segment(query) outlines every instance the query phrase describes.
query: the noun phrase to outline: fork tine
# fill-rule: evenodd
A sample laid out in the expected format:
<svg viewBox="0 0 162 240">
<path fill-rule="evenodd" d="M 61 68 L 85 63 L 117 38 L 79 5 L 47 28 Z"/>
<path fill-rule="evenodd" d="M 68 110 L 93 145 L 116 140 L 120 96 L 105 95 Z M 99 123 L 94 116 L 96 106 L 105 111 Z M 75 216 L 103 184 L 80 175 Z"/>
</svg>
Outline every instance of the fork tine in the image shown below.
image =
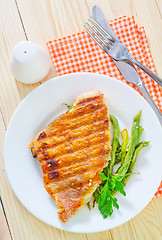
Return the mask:
<svg viewBox="0 0 162 240">
<path fill-rule="evenodd" d="M 101 35 L 98 34 L 89 24 L 89 23 L 84 24 L 92 31 L 90 32 L 93 32 L 96 38 L 98 38 L 109 50 L 111 46 L 109 43 L 109 40 L 108 42 L 106 38 L 106 42 L 101 36 Z"/>
<path fill-rule="evenodd" d="M 100 36 L 101 37 L 103 38 L 104 43 L 108 45 L 109 49 L 113 43 L 111 39 L 106 36 L 105 35 L 101 29 L 92 21 L 90 20 L 92 19 L 88 19 L 88 22 L 93 26 L 96 31 Z"/>
<path fill-rule="evenodd" d="M 88 18 L 88 22 L 93 26 L 96 31 L 97 29 L 97 33 L 99 33 L 106 42 L 109 41 L 110 41 L 110 39 L 106 38 L 104 34 L 102 32 L 98 27 L 99 26 L 95 26 L 97 25 L 89 19 Z"/>
<path fill-rule="evenodd" d="M 91 37 L 97 44 L 101 49 L 107 53 L 106 49 L 105 48 L 97 39 L 86 26 L 85 24 L 84 26 L 83 26 L 88 33 Z"/>
<path fill-rule="evenodd" d="M 97 30 L 98 28 L 103 32 L 104 32 L 109 39 L 110 40 L 114 43 L 116 41 L 104 28 L 92 17 L 89 18 L 92 19 L 91 23 L 93 20 L 95 27 L 96 25 Z"/>
</svg>

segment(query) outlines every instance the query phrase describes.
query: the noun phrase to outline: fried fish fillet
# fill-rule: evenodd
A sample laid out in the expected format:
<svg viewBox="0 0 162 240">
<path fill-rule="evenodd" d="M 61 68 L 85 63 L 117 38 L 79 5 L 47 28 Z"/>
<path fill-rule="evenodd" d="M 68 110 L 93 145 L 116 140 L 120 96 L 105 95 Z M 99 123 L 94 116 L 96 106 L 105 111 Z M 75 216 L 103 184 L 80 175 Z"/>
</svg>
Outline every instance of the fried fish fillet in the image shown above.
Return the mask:
<svg viewBox="0 0 162 240">
<path fill-rule="evenodd" d="M 31 143 L 30 146 L 34 157 L 37 157 L 40 161 L 43 172 L 43 176 L 44 186 L 47 191 L 57 203 L 59 209 L 58 214 L 61 221 L 66 222 L 74 214 L 86 203 L 101 182 L 101 178 L 97 176 L 102 172 L 103 168 L 107 166 L 111 149 L 110 136 L 110 121 L 106 105 L 103 102 L 103 95 L 98 89 L 82 94 L 76 98 L 73 107 L 65 113 L 60 116 L 51 123 L 38 134 Z"/>
</svg>

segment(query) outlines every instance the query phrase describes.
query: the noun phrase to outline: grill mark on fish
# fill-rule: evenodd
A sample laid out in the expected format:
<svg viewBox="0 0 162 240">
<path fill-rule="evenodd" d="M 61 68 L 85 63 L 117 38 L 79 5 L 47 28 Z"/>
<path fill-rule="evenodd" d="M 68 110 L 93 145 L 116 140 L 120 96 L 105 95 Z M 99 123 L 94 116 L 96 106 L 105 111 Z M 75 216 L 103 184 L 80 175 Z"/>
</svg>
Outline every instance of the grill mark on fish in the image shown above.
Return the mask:
<svg viewBox="0 0 162 240">
<path fill-rule="evenodd" d="M 88 103 L 93 104 L 90 102 L 97 100 L 102 100 L 100 99 L 104 96 L 96 96 L 94 97 L 86 98 L 79 102 L 78 101 L 78 105 L 82 105 L 83 106 L 84 104 L 84 107 L 87 103 L 90 104 Z"/>
<path fill-rule="evenodd" d="M 106 107 L 101 104 L 97 104 L 99 105 L 96 104 L 96 110 L 95 113 L 93 108 L 93 110 L 89 108 L 85 108 L 83 112 L 83 107 L 76 108 L 77 112 L 71 112 L 71 110 L 70 110 L 66 112 L 66 116 L 63 117 L 62 115 L 57 118 L 55 122 L 50 123 L 51 126 L 53 127 L 58 124 L 58 123 L 62 124 L 66 123 L 67 121 L 71 121 L 73 122 L 77 117 L 78 121 L 80 118 L 81 120 L 83 116 L 84 117 L 91 115 L 91 116 L 99 111 L 103 108 L 104 108 Z M 62 120 L 62 122 L 60 123 L 60 120 Z M 81 117 L 80 115 L 81 112 Z"/>
<path fill-rule="evenodd" d="M 61 177 L 61 180 L 62 181 L 64 181 L 64 179 L 68 178 L 66 177 L 72 174 L 74 174 L 77 179 L 77 175 L 79 176 L 80 174 L 84 174 L 84 172 L 85 172 L 91 167 L 93 169 L 97 168 L 95 167 L 102 168 L 103 168 L 104 163 L 101 161 L 95 162 L 94 160 L 93 164 L 89 159 L 83 164 L 81 162 L 80 166 L 79 164 L 77 164 L 73 166 L 68 167 L 59 169 L 57 169 L 57 173 L 59 175 L 56 175 Z M 48 176 L 51 173 L 55 172 L 56 170 L 52 170 L 52 171 L 47 172 L 49 173 L 44 173 L 44 176 Z M 60 180 L 56 179 L 54 181 L 57 186 L 57 182 L 60 181 Z M 101 160 L 100 156 L 98 159 Z M 51 180 L 51 179 L 53 180 L 52 178 L 48 178 Z"/>
<path fill-rule="evenodd" d="M 54 170 L 57 165 L 57 170 L 63 172 L 68 172 L 68 170 L 72 170 L 74 172 L 76 171 L 72 169 L 76 169 L 77 167 L 81 167 L 83 165 L 87 165 L 88 162 L 92 164 L 93 164 L 93 160 L 95 165 L 95 160 L 98 160 L 99 157 L 100 159 L 104 157 L 105 157 L 106 151 L 107 150 L 102 149 L 98 155 L 93 156 L 91 155 L 92 156 L 87 156 L 83 158 L 83 157 L 79 159 L 80 161 L 76 162 L 78 161 L 72 161 L 69 159 L 68 165 L 59 164 L 59 162 L 62 162 L 63 164 L 63 160 L 61 160 L 61 157 L 59 161 L 56 161 L 55 159 L 56 164 L 54 165 L 50 164 L 50 162 L 51 160 L 44 161 L 44 163 L 42 163 L 43 173 L 48 173 L 46 172 L 50 171 Z M 81 161 L 83 162 L 80 162 Z"/>
<path fill-rule="evenodd" d="M 89 180 L 88 178 L 85 182 L 84 180 L 84 186 L 82 181 L 76 182 L 70 182 L 70 184 L 64 180 L 65 181 L 59 182 L 62 183 L 64 184 L 59 185 L 59 183 L 57 185 L 56 183 L 51 181 L 49 182 L 47 182 L 46 186 L 46 190 L 49 191 L 49 189 L 52 189 L 53 193 L 55 193 L 65 191 L 69 189 L 74 191 L 80 192 L 80 195 L 84 195 L 88 191 L 89 194 L 92 191 L 93 187 L 93 185 L 89 186 Z M 97 176 L 97 177 L 92 178 L 92 183 L 95 185 L 99 183 L 101 183 L 101 179 Z M 78 187 L 80 188 L 79 191 L 78 191 Z M 74 185 L 71 184 L 74 183 Z"/>
<path fill-rule="evenodd" d="M 87 124 L 87 125 L 76 128 L 71 134 L 69 130 L 69 129 L 62 132 L 62 134 L 54 135 L 47 137 L 49 138 L 45 140 L 48 141 L 48 144 L 46 142 L 45 145 L 47 147 L 41 147 L 44 146 L 44 142 L 43 141 L 41 146 L 37 148 L 40 149 L 49 149 L 55 147 L 64 142 L 65 144 L 65 140 L 69 140 L 69 134 L 70 136 L 70 140 L 75 140 L 82 132 L 82 136 L 87 136 L 88 134 L 91 135 L 91 132 L 94 131 L 98 131 L 102 129 L 102 130 L 107 128 L 108 122 L 104 120 L 96 122 L 94 125 L 90 124 L 92 125 Z M 51 144 L 52 143 L 50 142 L 56 142 L 53 144 Z M 49 146 L 48 146 L 49 144 L 51 145 Z M 101 126 L 102 124 L 102 128 Z"/>
<path fill-rule="evenodd" d="M 80 149 L 87 148 L 85 147 L 90 147 L 94 144 L 99 144 L 104 143 L 108 140 L 103 138 L 103 133 L 102 134 L 98 134 L 95 139 L 95 135 L 95 134 L 90 135 L 93 136 L 94 136 L 94 138 L 92 137 L 90 140 L 88 137 L 84 137 L 84 143 L 82 138 L 77 139 L 76 141 L 72 141 L 70 144 L 68 143 L 67 142 L 60 145 L 58 145 L 58 147 L 48 149 L 46 152 L 46 155 L 44 152 L 43 154 L 39 153 L 37 155 L 39 158 L 40 162 L 44 157 L 44 156 L 48 157 L 49 156 L 53 158 L 54 157 L 58 157 L 63 154 L 63 155 L 66 154 L 71 153 Z"/>
<path fill-rule="evenodd" d="M 63 155 L 56 157 L 55 158 L 55 159 L 58 163 L 58 167 L 60 166 L 61 168 L 62 164 L 62 163 L 67 166 L 73 163 L 74 162 L 80 161 L 80 160 L 84 161 L 84 157 L 86 158 L 90 153 L 93 158 L 94 156 L 99 154 L 100 149 L 98 147 L 98 143 L 95 144 L 91 146 L 92 147 L 80 149 L 74 152 L 68 153 L 68 154 L 66 153 Z M 42 167 L 47 164 L 46 163 L 46 161 L 49 159 L 44 159 L 40 160 L 40 161 L 42 165 Z M 101 143 L 100 146 L 101 146 L 105 143 Z M 105 153 L 108 154 L 108 153 L 109 152 Z M 70 160 L 71 158 L 71 162 Z"/>
<path fill-rule="evenodd" d="M 99 178 L 95 173 L 94 175 L 94 171 L 92 168 L 90 171 L 89 169 L 89 174 L 85 173 L 83 174 L 85 175 L 76 174 L 78 175 L 70 175 L 67 180 L 67 178 L 65 178 L 63 182 L 64 182 L 64 183 L 67 187 L 67 189 L 69 185 L 70 187 L 73 182 L 75 184 L 71 186 L 74 186 L 78 184 L 82 184 L 81 183 L 83 184 L 83 181 L 89 183 L 90 178 L 92 181 L 93 182 L 100 180 L 102 181 L 101 178 Z M 45 175 L 44 173 L 43 177 L 45 178 L 45 183 L 53 187 L 54 189 L 56 186 L 56 179 L 52 181 L 49 180 L 46 173 Z M 59 185 L 59 180 L 61 184 L 62 180 L 61 178 L 59 179 L 57 179 Z"/>
<path fill-rule="evenodd" d="M 49 171 L 48 176 L 49 180 L 51 180 L 59 177 L 59 175 L 60 175 L 58 171 L 55 170 L 50 172 Z"/>
<path fill-rule="evenodd" d="M 58 161 L 53 158 L 52 159 L 46 160 L 46 164 L 49 165 L 50 165 L 50 167 L 58 166 Z"/>
<path fill-rule="evenodd" d="M 85 190 L 86 192 L 88 188 L 89 190 L 89 180 L 88 180 L 84 182 L 84 186 L 83 187 L 82 182 L 74 183 L 76 184 L 72 185 L 73 182 L 70 183 L 72 184 L 67 185 L 67 183 L 63 181 L 60 183 L 62 183 L 61 185 L 53 183 L 54 182 L 49 182 L 48 187 L 52 187 L 52 188 L 54 192 L 58 192 L 65 191 L 65 190 L 70 188 L 71 189 L 77 189 L 75 190 L 78 191 L 78 190 L 82 193 L 80 194 L 84 194 Z M 93 183 L 97 183 L 98 182 L 97 178 L 95 181 L 93 177 Z M 76 188 L 81 188 L 79 189 Z"/>
<path fill-rule="evenodd" d="M 51 123 L 48 128 L 50 127 L 54 128 L 54 130 L 52 130 L 49 132 L 47 128 L 47 131 L 45 127 L 44 131 L 46 132 L 47 137 L 50 137 L 56 135 L 54 134 L 58 134 L 63 131 L 66 126 L 66 130 L 75 130 L 77 129 L 79 125 L 85 126 L 97 122 L 97 120 L 99 121 L 103 120 L 103 116 L 105 113 L 103 112 L 107 111 L 106 107 L 105 106 L 93 113 L 90 113 L 85 116 L 84 115 L 71 120 L 69 119 L 65 120 L 67 121 L 61 121 L 63 120 L 61 119 L 56 123 L 55 124 Z M 101 115 L 102 113 L 103 115 Z M 65 124 L 63 123 L 65 122 Z M 95 118 L 95 121 L 94 120 Z"/>
<path fill-rule="evenodd" d="M 62 165 L 67 166 L 71 165 L 71 164 L 80 162 L 82 159 L 83 163 L 91 153 L 91 155 L 92 158 L 98 155 L 99 155 L 101 150 L 98 147 L 98 142 L 95 146 L 94 144 L 91 148 L 86 148 L 80 149 L 77 151 L 67 154 L 62 155 L 59 157 L 55 157 L 55 161 L 56 160 L 58 164 L 57 167 L 58 169 L 62 167 Z M 47 165 L 46 162 L 51 160 L 42 160 L 41 163 L 43 167 Z M 110 150 L 105 150 L 105 153 L 108 154 Z M 99 145 L 101 146 L 104 144 L 102 143 Z"/>
</svg>

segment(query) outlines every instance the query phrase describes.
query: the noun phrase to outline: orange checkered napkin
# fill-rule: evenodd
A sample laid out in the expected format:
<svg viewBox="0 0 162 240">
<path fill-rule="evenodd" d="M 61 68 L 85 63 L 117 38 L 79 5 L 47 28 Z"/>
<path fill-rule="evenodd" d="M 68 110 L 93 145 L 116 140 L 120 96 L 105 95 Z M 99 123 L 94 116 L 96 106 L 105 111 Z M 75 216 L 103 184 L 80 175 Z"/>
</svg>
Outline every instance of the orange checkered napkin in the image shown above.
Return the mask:
<svg viewBox="0 0 162 240">
<path fill-rule="evenodd" d="M 118 70 L 112 59 L 101 49 L 97 45 L 90 37 L 85 31 L 83 31 L 72 35 L 64 37 L 50 41 L 47 44 L 50 55 L 55 68 L 58 75 L 77 72 L 95 72 L 107 75 L 123 81 L 138 91 L 137 87 L 130 83 L 126 81 Z M 125 16 L 114 20 L 110 20 L 110 24 L 118 36 L 121 42 L 125 44 L 129 51 L 134 57 L 151 70 L 156 73 L 155 67 L 153 61 L 149 48 L 144 28 L 137 25 L 133 17 L 125 17 Z M 151 96 L 161 111 L 162 111 L 162 95 L 161 90 L 159 85 L 146 74 L 138 68 L 139 74 Z M 162 181 L 158 190 L 155 195 L 155 197 L 162 195 Z"/>
</svg>

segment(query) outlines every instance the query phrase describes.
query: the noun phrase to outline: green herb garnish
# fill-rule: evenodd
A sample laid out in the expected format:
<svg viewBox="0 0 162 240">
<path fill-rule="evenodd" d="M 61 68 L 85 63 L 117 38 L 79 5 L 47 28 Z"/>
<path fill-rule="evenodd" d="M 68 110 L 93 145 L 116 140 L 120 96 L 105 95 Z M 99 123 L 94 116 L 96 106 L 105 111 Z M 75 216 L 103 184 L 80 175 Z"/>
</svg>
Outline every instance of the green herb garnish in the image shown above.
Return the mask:
<svg viewBox="0 0 162 240">
<path fill-rule="evenodd" d="M 67 106 L 69 110 L 73 108 L 73 105 L 69 105 L 66 103 L 62 103 Z"/>
<path fill-rule="evenodd" d="M 98 207 L 100 211 L 100 212 L 103 216 L 103 218 L 106 218 L 112 215 L 113 211 L 113 207 L 119 209 L 119 204 L 118 206 L 117 199 L 113 196 L 113 192 L 115 191 L 119 192 L 118 191 L 125 196 L 126 196 L 126 192 L 125 194 L 123 183 L 121 182 L 122 178 L 121 176 L 117 175 L 111 175 L 108 168 L 107 169 L 107 177 L 103 171 L 101 174 L 102 175 L 98 175 L 105 183 L 104 187 L 102 188 L 100 197 L 98 201 Z"/>
</svg>

